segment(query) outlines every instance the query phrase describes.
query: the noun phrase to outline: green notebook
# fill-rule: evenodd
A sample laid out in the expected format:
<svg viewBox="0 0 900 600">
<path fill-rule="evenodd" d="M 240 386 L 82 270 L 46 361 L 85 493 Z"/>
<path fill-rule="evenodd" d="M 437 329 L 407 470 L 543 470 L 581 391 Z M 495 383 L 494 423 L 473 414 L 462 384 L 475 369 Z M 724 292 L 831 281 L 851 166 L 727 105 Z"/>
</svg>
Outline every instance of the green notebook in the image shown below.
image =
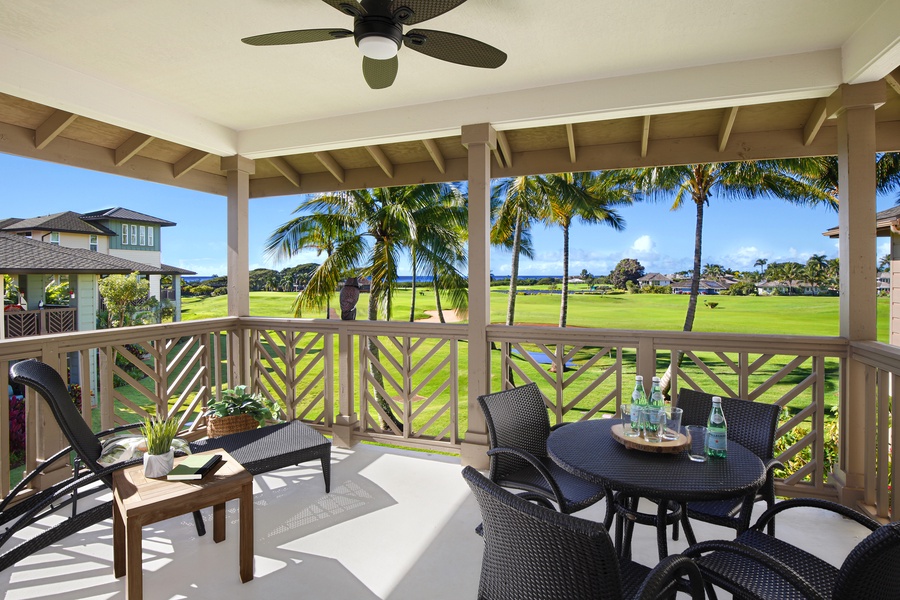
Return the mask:
<svg viewBox="0 0 900 600">
<path fill-rule="evenodd" d="M 188 456 L 178 465 L 172 469 L 166 478 L 171 481 L 186 480 L 199 480 L 213 468 L 223 457 L 219 454 L 213 455 L 192 455 Z"/>
</svg>

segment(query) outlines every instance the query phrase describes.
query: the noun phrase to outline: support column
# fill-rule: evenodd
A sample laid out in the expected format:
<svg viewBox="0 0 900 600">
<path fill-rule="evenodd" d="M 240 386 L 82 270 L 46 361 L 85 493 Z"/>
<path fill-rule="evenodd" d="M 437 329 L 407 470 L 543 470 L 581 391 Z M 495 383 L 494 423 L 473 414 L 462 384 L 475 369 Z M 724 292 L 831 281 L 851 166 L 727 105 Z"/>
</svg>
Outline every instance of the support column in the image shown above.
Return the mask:
<svg viewBox="0 0 900 600">
<path fill-rule="evenodd" d="M 496 132 L 490 124 L 465 125 L 462 129 L 462 143 L 468 150 L 468 288 L 469 300 L 468 323 L 468 427 L 461 448 L 461 463 L 484 469 L 489 465 L 486 452 L 489 447 L 485 419 L 477 400 L 478 396 L 490 392 L 491 368 L 490 347 L 487 338 L 486 328 L 490 321 L 490 238 L 491 157 L 496 145 Z"/>
<path fill-rule="evenodd" d="M 182 319 L 181 292 L 182 282 L 180 274 L 174 274 L 172 278 L 174 295 L 173 304 L 174 302 L 173 322 L 180 322 Z"/>
<path fill-rule="evenodd" d="M 886 93 L 884 81 L 856 85 L 843 85 L 826 101 L 829 118 L 836 118 L 838 125 L 840 263 L 840 335 L 851 341 L 872 340 L 877 339 L 876 318 L 876 288 L 875 273 L 877 265 L 875 220 L 876 208 L 876 182 L 875 177 L 876 145 L 875 110 L 885 102 Z M 853 506 L 863 498 L 867 466 L 865 462 L 867 437 L 871 435 L 865 428 L 867 404 L 876 400 L 866 392 L 865 366 L 846 359 L 842 365 L 839 413 L 840 437 L 839 464 L 833 476 L 842 504 Z"/>
<path fill-rule="evenodd" d="M 227 173 L 227 202 L 228 252 L 227 256 L 228 272 L 228 316 L 233 317 L 249 316 L 249 176 L 255 172 L 255 161 L 238 155 L 221 158 L 221 169 Z M 250 383 L 249 346 L 246 333 L 241 329 L 229 334 L 229 382 L 230 386 Z"/>
</svg>

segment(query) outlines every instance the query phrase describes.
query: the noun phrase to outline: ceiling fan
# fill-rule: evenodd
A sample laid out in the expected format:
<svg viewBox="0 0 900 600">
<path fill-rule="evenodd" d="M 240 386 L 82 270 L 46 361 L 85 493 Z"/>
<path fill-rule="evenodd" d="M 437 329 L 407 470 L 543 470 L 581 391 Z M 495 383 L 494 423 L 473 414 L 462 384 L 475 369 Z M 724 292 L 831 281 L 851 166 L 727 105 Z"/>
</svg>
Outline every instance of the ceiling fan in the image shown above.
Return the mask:
<svg viewBox="0 0 900 600">
<path fill-rule="evenodd" d="M 394 82 L 398 67 L 397 54 L 401 44 L 414 51 L 445 61 L 467 66 L 486 68 L 497 68 L 506 62 L 507 55 L 499 49 L 474 39 L 446 32 L 426 29 L 412 29 L 404 33 L 402 28 L 436 17 L 457 7 L 467 0 L 322 0 L 327 4 L 355 19 L 353 31 L 345 29 L 313 29 L 276 32 L 243 38 L 241 42 L 256 46 L 286 45 L 325 41 L 353 37 L 363 57 L 362 67 L 365 80 L 372 89 L 388 88 Z"/>
</svg>

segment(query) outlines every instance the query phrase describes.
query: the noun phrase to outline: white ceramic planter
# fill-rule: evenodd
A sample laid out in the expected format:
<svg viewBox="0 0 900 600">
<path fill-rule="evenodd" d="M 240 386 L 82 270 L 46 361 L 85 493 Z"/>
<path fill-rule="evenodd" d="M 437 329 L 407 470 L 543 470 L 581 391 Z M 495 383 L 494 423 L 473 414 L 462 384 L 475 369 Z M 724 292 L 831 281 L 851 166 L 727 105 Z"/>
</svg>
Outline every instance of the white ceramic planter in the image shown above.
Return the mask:
<svg viewBox="0 0 900 600">
<path fill-rule="evenodd" d="M 145 477 L 152 478 L 164 477 L 172 470 L 174 462 L 174 450 L 170 450 L 168 453 L 160 455 L 143 454 L 144 471 Z"/>
</svg>

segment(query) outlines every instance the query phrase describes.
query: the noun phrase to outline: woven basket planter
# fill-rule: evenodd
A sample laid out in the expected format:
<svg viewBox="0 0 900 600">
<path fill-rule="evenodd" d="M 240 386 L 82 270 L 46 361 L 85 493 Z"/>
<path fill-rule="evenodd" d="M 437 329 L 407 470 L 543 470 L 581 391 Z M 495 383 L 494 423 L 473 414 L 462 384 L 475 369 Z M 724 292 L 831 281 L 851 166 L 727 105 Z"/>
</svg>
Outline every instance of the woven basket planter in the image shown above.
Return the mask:
<svg viewBox="0 0 900 600">
<path fill-rule="evenodd" d="M 207 435 L 211 438 L 215 438 L 234 433 L 238 433 L 258 428 L 259 424 L 255 418 L 247 414 L 241 414 L 222 417 L 209 417 L 207 424 Z"/>
</svg>

